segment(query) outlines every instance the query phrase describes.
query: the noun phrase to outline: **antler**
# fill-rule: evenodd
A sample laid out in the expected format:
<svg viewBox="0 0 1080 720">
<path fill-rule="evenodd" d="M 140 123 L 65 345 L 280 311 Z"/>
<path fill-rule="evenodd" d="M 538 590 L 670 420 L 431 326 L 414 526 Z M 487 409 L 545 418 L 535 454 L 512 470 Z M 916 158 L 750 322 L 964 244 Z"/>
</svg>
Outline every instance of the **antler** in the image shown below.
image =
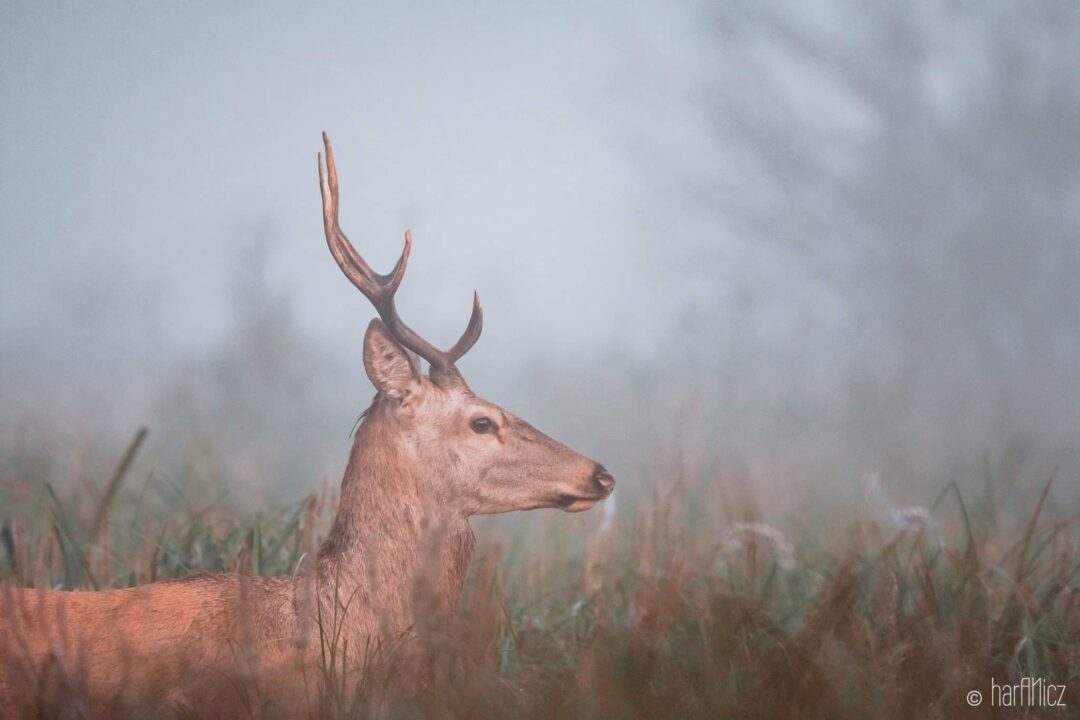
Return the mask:
<svg viewBox="0 0 1080 720">
<path fill-rule="evenodd" d="M 483 313 L 475 290 L 471 316 L 462 337 L 447 351 L 439 350 L 406 325 L 397 314 L 394 297 L 405 271 L 412 244 L 411 231 L 406 230 L 404 248 L 392 271 L 387 276 L 374 272 L 349 241 L 339 226 L 339 201 L 338 182 L 333 153 L 328 136 L 324 131 L 323 138 L 326 154 L 325 172 L 321 153 L 319 156 L 319 173 L 323 207 L 324 228 L 329 248 L 335 260 L 345 275 L 371 302 L 392 335 L 398 342 L 430 363 L 432 375 L 448 373 L 457 374 L 454 364 L 475 344 L 482 331 Z"/>
</svg>

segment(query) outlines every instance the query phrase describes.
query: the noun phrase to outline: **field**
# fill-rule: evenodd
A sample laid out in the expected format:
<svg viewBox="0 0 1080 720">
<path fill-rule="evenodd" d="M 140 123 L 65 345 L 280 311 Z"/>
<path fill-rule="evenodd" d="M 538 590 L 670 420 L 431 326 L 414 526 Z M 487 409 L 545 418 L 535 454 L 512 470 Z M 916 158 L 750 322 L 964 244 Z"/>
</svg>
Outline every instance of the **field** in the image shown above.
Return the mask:
<svg viewBox="0 0 1080 720">
<path fill-rule="evenodd" d="M 479 544 L 455 622 L 433 645 L 430 681 L 404 699 L 390 700 L 395 674 L 392 656 L 367 658 L 362 678 L 327 633 L 321 677 L 310 679 L 311 717 L 391 716 L 395 717 L 606 718 L 854 718 L 1075 717 L 1080 700 L 1080 522 L 1053 505 L 1057 477 L 1026 485 L 996 475 L 990 466 L 941 487 L 920 505 L 892 507 L 877 477 L 864 478 L 865 500 L 830 507 L 828 497 L 799 516 L 767 521 L 761 503 L 724 472 L 679 470 L 676 464 L 649 487 L 615 494 L 619 502 L 574 517 L 547 510 L 477 525 Z M 8 584 L 58 588 L 123 587 L 205 571 L 289 574 L 325 533 L 336 499 L 334 482 L 288 506 L 252 513 L 227 499 L 228 478 L 196 473 L 163 476 L 137 462 L 138 435 L 123 460 L 101 473 L 37 456 L 9 452 L 4 459 L 0 504 L 4 508 L 0 574 Z M 1024 677 L 1064 685 L 1064 706 L 1011 706 L 991 688 L 1021 683 Z M 273 716 L 255 687 L 237 689 L 251 718 Z M 213 708 L 188 708 L 192 716 L 214 717 Z M 981 704 L 969 705 L 969 692 L 981 692 Z"/>
</svg>

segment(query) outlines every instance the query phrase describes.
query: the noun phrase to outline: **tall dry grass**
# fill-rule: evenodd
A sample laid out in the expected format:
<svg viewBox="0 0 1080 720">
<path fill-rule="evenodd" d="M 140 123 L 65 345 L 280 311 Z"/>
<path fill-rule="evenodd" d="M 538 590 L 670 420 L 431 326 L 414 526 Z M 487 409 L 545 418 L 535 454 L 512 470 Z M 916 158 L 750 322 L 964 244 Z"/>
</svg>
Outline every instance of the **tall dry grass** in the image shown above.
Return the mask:
<svg viewBox="0 0 1080 720">
<path fill-rule="evenodd" d="M 1033 489 L 1010 514 L 951 483 L 923 506 L 892 507 L 879 479 L 867 477 L 865 511 L 854 515 L 817 508 L 824 522 L 765 522 L 759 498 L 704 470 L 693 477 L 679 471 L 637 494 L 621 493 L 617 512 L 600 506 L 582 521 L 554 513 L 530 519 L 528 532 L 484 525 L 464 595 L 449 627 L 420 628 L 397 644 L 352 650 L 336 643 L 334 618 L 315 617 L 320 666 L 303 680 L 308 717 L 601 718 L 854 718 L 1075 717 L 1080 704 L 1080 524 L 1076 517 L 1050 513 L 1053 480 Z M 53 588 L 123 587 L 206 571 L 289 575 L 320 541 L 337 500 L 329 487 L 279 511 L 249 516 L 207 502 L 152 503 L 131 474 L 129 457 L 101 482 L 94 502 L 79 485 L 69 494 L 8 469 L 0 491 L 21 498 L 18 511 L 3 518 L 0 572 L 8 584 Z M 971 708 L 966 692 L 1016 682 L 1026 676 L 1066 685 L 1065 708 Z M 277 706 L 238 670 L 241 716 L 274 717 Z M 172 710 L 189 717 L 219 717 L 220 708 L 194 705 Z"/>
</svg>

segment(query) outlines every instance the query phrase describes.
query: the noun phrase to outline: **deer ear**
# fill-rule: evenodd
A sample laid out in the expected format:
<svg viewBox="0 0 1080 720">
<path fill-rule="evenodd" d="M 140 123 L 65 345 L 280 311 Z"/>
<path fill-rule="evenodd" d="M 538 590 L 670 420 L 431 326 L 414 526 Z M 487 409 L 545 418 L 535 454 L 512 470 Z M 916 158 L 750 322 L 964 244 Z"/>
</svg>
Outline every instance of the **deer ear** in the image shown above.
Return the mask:
<svg viewBox="0 0 1080 720">
<path fill-rule="evenodd" d="M 379 392 L 397 400 L 404 400 L 419 385 L 419 372 L 408 351 L 392 338 L 382 321 L 375 318 L 370 324 L 365 335 L 363 357 L 366 371 L 368 376 Z"/>
</svg>

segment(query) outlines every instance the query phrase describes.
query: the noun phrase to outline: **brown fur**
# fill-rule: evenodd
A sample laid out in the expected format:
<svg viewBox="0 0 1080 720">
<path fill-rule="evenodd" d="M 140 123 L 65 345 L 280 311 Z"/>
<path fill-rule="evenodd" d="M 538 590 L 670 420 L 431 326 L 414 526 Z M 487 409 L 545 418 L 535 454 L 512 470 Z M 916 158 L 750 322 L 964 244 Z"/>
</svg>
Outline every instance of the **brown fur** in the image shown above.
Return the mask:
<svg viewBox="0 0 1080 720">
<path fill-rule="evenodd" d="M 59 711 L 73 703 L 85 703 L 96 717 L 121 708 L 130 711 L 140 707 L 163 707 L 183 700 L 176 690 L 211 685 L 237 668 L 236 655 L 244 647 L 258 647 L 264 654 L 284 656 L 296 631 L 296 619 L 289 607 L 293 591 L 290 579 L 244 577 L 237 575 L 207 575 L 127 589 L 95 592 L 63 592 L 5 588 L 0 619 L 6 644 L 0 692 L 4 708 L 44 701 L 44 706 Z"/>
</svg>

